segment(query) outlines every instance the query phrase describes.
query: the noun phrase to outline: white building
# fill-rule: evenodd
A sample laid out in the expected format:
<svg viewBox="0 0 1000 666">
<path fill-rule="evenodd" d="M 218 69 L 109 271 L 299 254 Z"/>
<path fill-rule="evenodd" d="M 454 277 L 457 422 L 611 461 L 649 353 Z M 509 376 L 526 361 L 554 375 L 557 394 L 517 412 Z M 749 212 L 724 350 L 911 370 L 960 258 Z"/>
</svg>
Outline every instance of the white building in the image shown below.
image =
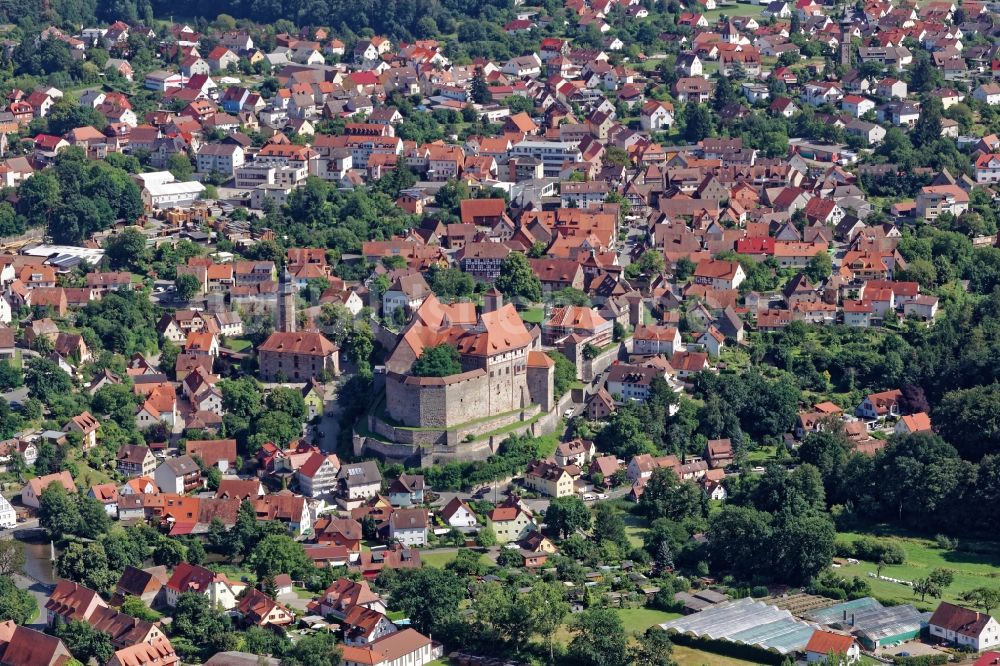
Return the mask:
<svg viewBox="0 0 1000 666">
<path fill-rule="evenodd" d="M 427 541 L 428 514 L 427 509 L 407 508 L 395 510 L 389 517 L 389 536 L 405 546 L 409 547 L 426 545 Z"/>
<path fill-rule="evenodd" d="M 990 615 L 958 606 L 942 601 L 928 622 L 930 635 L 959 646 L 969 648 L 977 652 L 1000 644 L 1000 624 Z"/>
<path fill-rule="evenodd" d="M 237 144 L 218 143 L 203 145 L 197 155 L 196 166 L 198 173 L 208 173 L 217 172 L 231 177 L 237 168 L 243 165 L 245 160 L 245 154 L 243 148 Z"/>
<path fill-rule="evenodd" d="M 565 142 L 528 140 L 517 144 L 510 150 L 510 155 L 517 158 L 530 157 L 537 159 L 543 163 L 543 172 L 546 177 L 555 177 L 559 175 L 565 163 L 578 163 L 584 161 L 577 142 Z"/>
<path fill-rule="evenodd" d="M 17 522 L 16 517 L 16 513 L 10 502 L 4 497 L 0 496 L 0 528 L 9 529 L 15 527 Z"/>
<path fill-rule="evenodd" d="M 177 182 L 173 175 L 168 171 L 159 171 L 134 175 L 134 177 L 141 189 L 141 194 L 144 205 L 153 209 L 176 208 L 189 208 L 205 191 L 204 185 L 197 181 Z"/>
</svg>

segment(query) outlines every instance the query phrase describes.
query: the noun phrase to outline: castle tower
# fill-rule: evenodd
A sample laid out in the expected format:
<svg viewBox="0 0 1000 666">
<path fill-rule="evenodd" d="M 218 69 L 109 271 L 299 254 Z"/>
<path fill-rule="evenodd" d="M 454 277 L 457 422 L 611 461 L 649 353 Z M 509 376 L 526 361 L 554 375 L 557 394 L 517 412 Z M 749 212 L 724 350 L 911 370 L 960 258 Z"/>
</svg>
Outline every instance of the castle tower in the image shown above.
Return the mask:
<svg viewBox="0 0 1000 666">
<path fill-rule="evenodd" d="M 280 332 L 296 332 L 296 317 L 295 296 L 296 288 L 286 265 L 279 282 L 277 329 Z"/>
<path fill-rule="evenodd" d="M 483 312 L 486 313 L 500 310 L 503 306 L 503 295 L 494 287 L 483 294 Z"/>
</svg>

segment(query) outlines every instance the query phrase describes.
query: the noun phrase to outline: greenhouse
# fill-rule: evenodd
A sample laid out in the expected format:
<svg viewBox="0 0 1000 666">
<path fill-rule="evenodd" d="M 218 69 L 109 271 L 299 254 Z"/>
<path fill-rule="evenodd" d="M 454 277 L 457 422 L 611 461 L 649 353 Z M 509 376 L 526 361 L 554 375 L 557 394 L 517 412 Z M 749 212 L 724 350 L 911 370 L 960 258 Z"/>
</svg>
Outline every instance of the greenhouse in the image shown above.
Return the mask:
<svg viewBox="0 0 1000 666">
<path fill-rule="evenodd" d="M 922 629 L 926 627 L 931 614 L 927 612 L 921 612 L 911 605 L 905 605 L 886 607 L 873 598 L 866 597 L 831 606 L 808 614 L 807 618 L 812 621 L 850 631 L 855 635 L 866 649 L 872 650 L 913 639 L 919 636 Z"/>
<path fill-rule="evenodd" d="M 697 613 L 668 622 L 660 626 L 666 630 L 710 639 L 723 640 L 751 645 L 785 654 L 802 650 L 817 627 L 794 617 L 790 612 L 750 598 L 745 598 L 730 602 L 719 604 Z"/>
</svg>

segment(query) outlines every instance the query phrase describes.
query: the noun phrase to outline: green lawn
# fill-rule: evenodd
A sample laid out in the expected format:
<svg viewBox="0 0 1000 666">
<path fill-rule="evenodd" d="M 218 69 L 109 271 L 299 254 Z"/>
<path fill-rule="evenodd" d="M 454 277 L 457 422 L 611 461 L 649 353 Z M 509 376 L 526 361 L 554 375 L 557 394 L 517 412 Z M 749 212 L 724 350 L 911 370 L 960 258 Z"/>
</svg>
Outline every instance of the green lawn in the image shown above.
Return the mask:
<svg viewBox="0 0 1000 666">
<path fill-rule="evenodd" d="M 522 320 L 526 323 L 535 323 L 540 324 L 544 317 L 544 309 L 541 307 L 536 307 L 524 311 L 520 313 Z"/>
<path fill-rule="evenodd" d="M 681 617 L 681 613 L 674 613 L 648 608 L 626 608 L 616 610 L 624 625 L 627 632 L 636 633 L 641 633 L 650 627 Z"/>
<path fill-rule="evenodd" d="M 111 477 L 107 474 L 101 471 L 93 469 L 84 460 L 78 460 L 74 462 L 78 467 L 79 473 L 74 480 L 80 486 L 87 489 L 94 485 L 108 483 L 112 481 Z"/>
<path fill-rule="evenodd" d="M 560 441 L 559 434 L 556 433 L 562 432 L 565 428 L 561 428 L 555 433 L 542 436 L 536 439 L 538 446 L 538 458 L 545 459 L 553 455 Z"/>
<path fill-rule="evenodd" d="M 734 17 L 751 17 L 759 18 L 766 6 L 761 4 L 749 4 L 740 3 L 736 4 L 718 6 L 716 9 L 704 12 L 704 15 L 710 24 L 716 22 L 721 16 Z"/>
<path fill-rule="evenodd" d="M 965 540 L 966 545 L 974 548 L 977 552 L 967 552 L 960 549 L 952 551 L 940 549 L 933 540 L 908 535 L 903 533 L 880 531 L 866 535 L 898 543 L 906 552 L 906 561 L 900 565 L 891 565 L 883 567 L 881 575 L 903 580 L 912 580 L 926 576 L 935 568 L 946 568 L 955 572 L 954 582 L 944 590 L 943 599 L 947 601 L 958 602 L 961 594 L 976 587 L 997 587 L 997 578 L 1000 574 L 1000 543 Z M 937 606 L 938 600 L 928 597 L 923 603 L 909 586 L 878 579 L 867 575 L 877 569 L 875 563 L 863 561 L 859 564 L 842 566 L 834 571 L 845 576 L 858 576 L 868 581 L 871 586 L 873 596 L 901 603 L 911 603 L 919 608 L 931 610 Z M 837 536 L 838 541 L 849 541 L 864 535 L 857 533 L 842 533 Z"/>
<path fill-rule="evenodd" d="M 34 596 L 30 597 L 35 601 L 35 605 L 36 607 L 34 612 L 28 622 L 28 624 L 33 624 L 37 622 L 41 614 L 41 608 Z"/>
<path fill-rule="evenodd" d="M 241 352 L 253 346 L 250 340 L 236 338 L 238 339 L 230 339 L 226 341 L 226 347 L 235 352 Z"/>
<path fill-rule="evenodd" d="M 442 569 L 448 563 L 454 560 L 457 554 L 456 550 L 448 552 L 421 552 L 421 560 L 424 565 Z"/>
<path fill-rule="evenodd" d="M 622 517 L 626 525 L 626 534 L 632 547 L 639 547 L 643 546 L 643 539 L 644 535 L 648 530 L 648 521 L 642 517 L 629 514 L 623 514 Z"/>
</svg>

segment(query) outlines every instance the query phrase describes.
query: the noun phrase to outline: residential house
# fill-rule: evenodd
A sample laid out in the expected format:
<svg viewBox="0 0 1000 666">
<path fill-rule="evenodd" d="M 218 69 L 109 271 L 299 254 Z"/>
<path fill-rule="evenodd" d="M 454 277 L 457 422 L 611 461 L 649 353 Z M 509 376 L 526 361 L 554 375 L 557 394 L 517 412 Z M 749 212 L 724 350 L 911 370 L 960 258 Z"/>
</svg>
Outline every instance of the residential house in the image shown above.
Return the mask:
<svg viewBox="0 0 1000 666">
<path fill-rule="evenodd" d="M 417 508 L 402 508 L 394 511 L 390 514 L 388 522 L 388 533 L 390 538 L 400 543 L 405 547 L 423 546 L 427 544 L 428 510 Z"/>
<path fill-rule="evenodd" d="M 546 461 L 535 461 L 530 463 L 524 477 L 526 487 L 551 497 L 566 497 L 574 494 L 574 482 L 572 476 L 562 467 L 554 463 Z"/>
<path fill-rule="evenodd" d="M 867 419 L 884 419 L 887 417 L 896 417 L 900 416 L 899 402 L 902 397 L 902 392 L 897 389 L 890 390 L 871 394 L 865 397 L 855 410 L 855 414 L 860 418 Z"/>
<path fill-rule="evenodd" d="M 530 516 L 518 506 L 509 504 L 499 506 L 490 511 L 487 517 L 487 527 L 495 533 L 497 541 L 501 545 L 521 540 L 536 528 Z"/>
<path fill-rule="evenodd" d="M 80 415 L 73 417 L 63 426 L 62 431 L 67 433 L 74 432 L 78 433 L 82 439 L 82 446 L 85 451 L 94 448 L 97 443 L 97 433 L 100 427 L 100 422 L 88 412 L 84 411 Z"/>
<path fill-rule="evenodd" d="M 827 662 L 832 658 L 840 658 L 842 663 L 852 664 L 860 660 L 860 646 L 856 638 L 849 634 L 830 631 L 819 629 L 815 629 L 804 649 L 806 657 L 806 662 L 810 664 L 823 662 Z"/>
<path fill-rule="evenodd" d="M 235 608 L 245 626 L 270 627 L 281 627 L 289 625 L 294 621 L 294 616 L 290 610 L 264 593 L 254 588 L 250 588 Z"/>
<path fill-rule="evenodd" d="M 930 636 L 951 644 L 977 652 L 1000 644 L 1000 624 L 988 614 L 941 601 L 929 620 L 928 627 Z"/>
<path fill-rule="evenodd" d="M 377 466 L 374 461 L 366 461 L 342 465 L 337 476 L 341 496 L 350 501 L 370 498 L 375 496 L 380 491 L 382 478 Z"/>
<path fill-rule="evenodd" d="M 45 489 L 52 483 L 60 483 L 69 493 L 76 493 L 77 490 L 70 473 L 65 470 L 57 473 L 42 476 L 31 479 L 23 486 L 21 493 L 21 502 L 23 506 L 31 508 L 38 509 L 40 505 L 40 498 Z"/>
<path fill-rule="evenodd" d="M 639 355 L 657 355 L 661 354 L 672 356 L 674 352 L 680 350 L 682 346 L 682 342 L 679 330 L 675 327 L 652 324 L 640 324 L 635 327 L 633 334 L 633 353 Z"/>
<path fill-rule="evenodd" d="M 596 447 L 592 441 L 578 438 L 567 442 L 561 442 L 557 447 L 555 454 L 555 461 L 558 466 L 562 467 L 566 467 L 570 465 L 575 465 L 581 469 L 585 469 L 596 454 Z"/>
<path fill-rule="evenodd" d="M 408 507 L 423 504 L 424 500 L 425 481 L 423 475 L 402 474 L 390 484 L 388 492 L 391 504 L 396 507 Z"/>
<path fill-rule="evenodd" d="M 326 455 L 315 449 L 295 473 L 299 486 L 299 490 L 308 497 L 317 497 L 334 491 L 338 485 L 338 474 L 340 470 L 340 460 L 335 454 Z"/>
<path fill-rule="evenodd" d="M 732 443 L 728 437 L 723 439 L 708 440 L 705 452 L 705 459 L 711 468 L 722 468 L 734 463 L 734 453 Z"/>
<path fill-rule="evenodd" d="M 193 592 L 206 596 L 211 607 L 220 607 L 224 610 L 232 610 L 237 607 L 239 594 L 248 586 L 244 583 L 230 580 L 225 574 L 214 572 L 201 566 L 182 562 L 175 567 L 170 578 L 166 584 L 165 603 L 171 608 L 175 607 L 181 594 L 189 592 Z"/>
<path fill-rule="evenodd" d="M 698 263 L 694 273 L 695 283 L 709 285 L 716 289 L 737 289 L 747 276 L 738 262 L 715 259 L 705 259 Z"/>
<path fill-rule="evenodd" d="M 448 526 L 458 528 L 468 528 L 475 527 L 478 523 L 476 516 L 472 509 L 459 497 L 454 497 L 437 513 Z"/>
<path fill-rule="evenodd" d="M 159 465 L 154 472 L 154 478 L 157 486 L 161 492 L 182 495 L 202 487 L 203 483 L 199 466 L 188 454 L 173 458 L 169 458 Z"/>
</svg>

